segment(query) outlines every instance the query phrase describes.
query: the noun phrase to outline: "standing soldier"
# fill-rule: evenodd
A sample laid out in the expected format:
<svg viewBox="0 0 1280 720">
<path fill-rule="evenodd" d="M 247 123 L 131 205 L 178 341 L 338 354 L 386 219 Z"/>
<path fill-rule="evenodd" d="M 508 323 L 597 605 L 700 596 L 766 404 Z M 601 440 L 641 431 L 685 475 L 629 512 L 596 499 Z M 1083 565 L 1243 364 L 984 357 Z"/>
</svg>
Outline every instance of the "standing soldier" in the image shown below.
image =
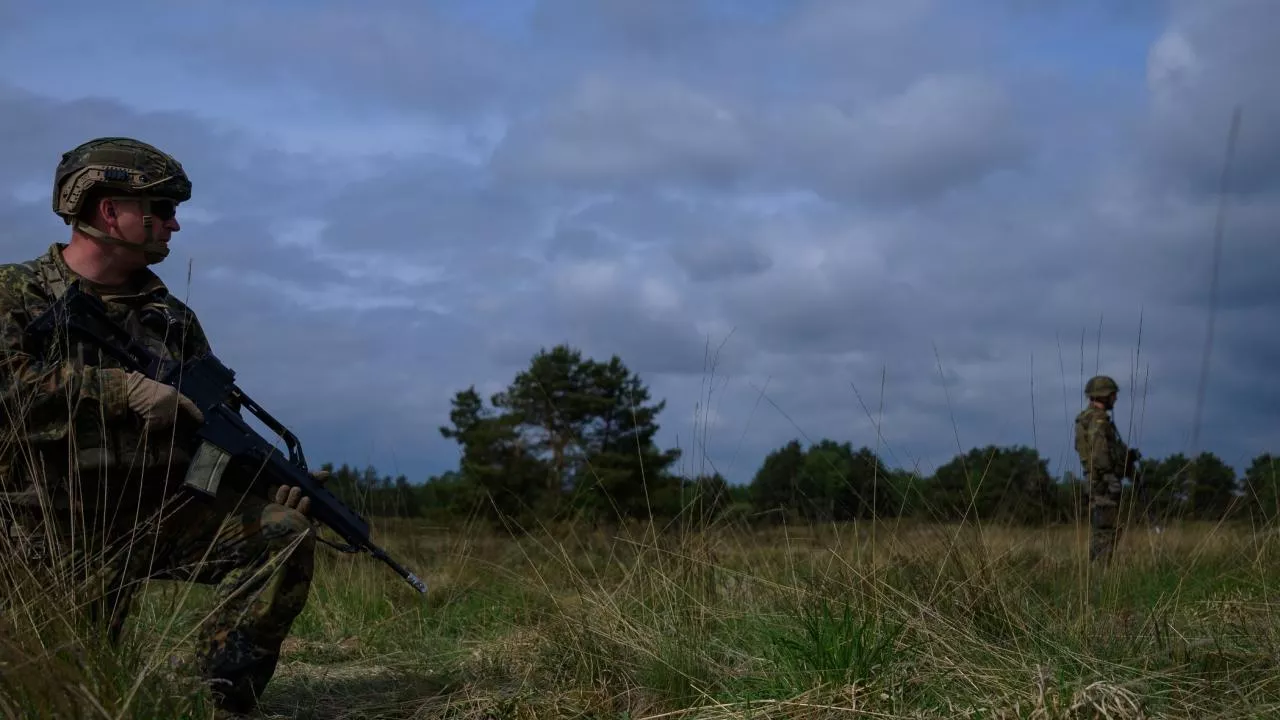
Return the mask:
<svg viewBox="0 0 1280 720">
<path fill-rule="evenodd" d="M 209 344 L 193 311 L 172 295 L 148 266 L 166 258 L 172 234 L 179 230 L 175 208 L 191 196 L 191 183 L 178 161 L 148 144 L 126 138 L 98 138 L 65 153 L 55 171 L 51 207 L 71 228 L 69 243 L 54 243 L 45 254 L 31 261 L 0 266 L 0 482 L 0 525 L 12 525 L 4 535 L 34 538 L 35 559 L 69 561 L 74 570 L 84 585 L 86 609 L 117 640 L 138 585 L 149 578 L 176 579 L 215 585 L 216 607 L 200 628 L 197 665 L 224 711 L 249 712 L 274 672 L 283 640 L 306 602 L 312 574 L 315 534 L 299 489 L 277 488 L 274 497 L 242 497 L 228 488 L 213 502 L 184 494 L 180 485 L 191 458 L 201 412 L 174 388 L 121 368 L 113 359 L 77 342 L 32 348 L 23 329 L 74 281 L 103 301 L 112 319 L 159 356 L 178 363 L 208 351 Z"/>
<path fill-rule="evenodd" d="M 1088 485 L 1091 527 L 1090 561 L 1101 558 L 1104 566 L 1108 564 L 1121 535 L 1118 519 L 1121 494 L 1121 478 L 1130 474 L 1130 464 L 1137 456 L 1137 450 L 1131 451 L 1124 443 L 1110 415 L 1118 394 L 1118 385 L 1111 377 L 1099 375 L 1092 378 L 1086 383 L 1084 394 L 1090 399 L 1088 405 L 1077 417 L 1075 423 L 1075 446 L 1080 458 Z"/>
</svg>

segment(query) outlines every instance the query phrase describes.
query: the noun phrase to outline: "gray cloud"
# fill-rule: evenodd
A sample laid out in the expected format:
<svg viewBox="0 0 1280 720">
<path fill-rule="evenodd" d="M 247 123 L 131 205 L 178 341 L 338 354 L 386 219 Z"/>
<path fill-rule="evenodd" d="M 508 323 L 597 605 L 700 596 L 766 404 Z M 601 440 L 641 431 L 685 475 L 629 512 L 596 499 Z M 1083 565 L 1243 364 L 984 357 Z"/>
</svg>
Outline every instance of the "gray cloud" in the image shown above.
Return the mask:
<svg viewBox="0 0 1280 720">
<path fill-rule="evenodd" d="M 337 3 L 285 3 L 280 5 L 222 8 L 198 26 L 177 29 L 172 41 L 182 49 L 182 62 L 195 71 L 226 76 L 258 88 L 287 87 L 320 88 L 341 98 L 339 105 L 357 117 L 364 114 L 359 107 L 388 100 L 452 120 L 504 108 L 511 93 L 519 93 L 520 57 L 511 46 L 498 43 L 490 33 L 452 18 L 430 2 L 395 2 L 356 8 Z"/>
<path fill-rule="evenodd" d="M 1190 191 L 1204 194 L 1216 192 L 1232 108 L 1239 103 L 1246 113 L 1239 138 L 1239 158 L 1233 188 L 1241 193 L 1273 192 L 1280 176 L 1280 137 L 1270 130 L 1280 121 L 1280 99 L 1266 73 L 1258 71 L 1280 61 L 1280 49 L 1275 46 L 1269 29 L 1280 22 L 1280 8 L 1273 3 L 1250 0 L 1229 0 L 1211 5 L 1178 1 L 1170 25 L 1151 47 L 1147 70 L 1151 102 L 1149 123 L 1152 161 L 1155 172 L 1177 172 Z"/>
<path fill-rule="evenodd" d="M 500 173 L 522 182 L 557 181 L 583 187 L 625 187 L 656 182 L 717 186 L 731 185 L 750 167 L 753 151 L 750 132 L 732 108 L 679 82 L 648 78 L 588 75 L 563 101 L 550 104 L 539 117 L 513 127 L 495 152 L 494 162 Z"/>
<path fill-rule="evenodd" d="M 809 102 L 781 109 L 728 97 L 720 99 L 680 82 L 618 76 L 590 75 L 565 98 L 534 119 L 513 127 L 495 152 L 494 164 L 506 179 L 520 183 L 557 182 L 573 187 L 633 190 L 653 185 L 719 191 L 757 188 L 778 191 L 805 189 L 857 200 L 900 199 L 918 201 L 1020 164 L 1028 142 L 1004 90 L 985 78 L 953 75 L 923 76 L 894 95 L 851 104 L 852 109 L 825 102 Z"/>
<path fill-rule="evenodd" d="M 692 281 L 701 282 L 755 275 L 768 271 L 774 263 L 765 251 L 748 239 L 721 237 L 702 243 L 677 244 L 672 250 L 673 257 L 681 264 Z"/>
<path fill-rule="evenodd" d="M 852 112 L 827 105 L 812 106 L 781 114 L 771 121 L 772 136 L 781 139 L 779 163 L 793 182 L 809 182 L 837 197 L 858 199 L 905 198 L 917 202 L 959 185 L 977 181 L 993 171 L 1018 165 L 1027 145 L 1004 91 L 989 80 L 977 77 L 934 75 L 919 78 L 900 93 Z"/>
<path fill-rule="evenodd" d="M 574 260 L 587 260 L 603 258 L 616 252 L 616 248 L 598 232 L 588 227 L 570 225 L 558 227 L 546 243 L 545 258 L 552 263 L 562 258 Z"/>
</svg>

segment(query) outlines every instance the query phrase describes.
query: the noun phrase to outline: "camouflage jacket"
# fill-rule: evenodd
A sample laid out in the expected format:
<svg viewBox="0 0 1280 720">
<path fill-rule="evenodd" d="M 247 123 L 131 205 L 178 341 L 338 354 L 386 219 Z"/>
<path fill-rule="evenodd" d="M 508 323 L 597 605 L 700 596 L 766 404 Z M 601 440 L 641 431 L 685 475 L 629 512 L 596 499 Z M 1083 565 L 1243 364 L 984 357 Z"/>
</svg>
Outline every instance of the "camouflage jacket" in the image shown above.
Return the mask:
<svg viewBox="0 0 1280 720">
<path fill-rule="evenodd" d="M 1077 416 L 1075 423 L 1075 446 L 1085 473 L 1090 477 L 1113 475 L 1118 478 L 1125 476 L 1127 457 L 1129 452 L 1107 410 L 1090 405 Z"/>
<path fill-rule="evenodd" d="M 162 357 L 182 361 L 208 350 L 208 341 L 193 311 L 169 293 L 162 281 L 149 270 L 140 271 L 127 288 L 107 288 L 91 283 L 73 272 L 61 257 L 65 244 L 54 243 L 45 255 L 24 263 L 0 265 L 0 399 L 6 422 L 0 425 L 0 492 L 11 501 L 30 504 L 40 495 L 57 504 L 69 478 L 77 475 L 82 483 L 105 480 L 115 496 L 126 475 L 134 484 L 158 471 L 165 475 L 184 470 L 192 450 L 183 440 L 174 441 L 168 433 L 144 434 L 141 419 L 129 409 L 123 377 L 99 369 L 120 366 L 114 359 L 78 343 L 52 348 L 34 348 L 24 339 L 24 328 L 75 280 L 106 303 L 110 316 L 137 339 Z M 89 357 L 97 357 L 96 368 L 85 363 Z"/>
</svg>

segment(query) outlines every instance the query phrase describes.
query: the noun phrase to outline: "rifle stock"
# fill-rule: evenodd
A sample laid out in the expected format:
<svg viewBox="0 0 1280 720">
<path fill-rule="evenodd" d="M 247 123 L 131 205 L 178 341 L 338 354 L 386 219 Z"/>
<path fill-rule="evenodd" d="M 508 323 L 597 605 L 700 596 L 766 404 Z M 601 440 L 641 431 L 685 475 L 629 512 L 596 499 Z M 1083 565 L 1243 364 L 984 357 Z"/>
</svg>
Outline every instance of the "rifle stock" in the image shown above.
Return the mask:
<svg viewBox="0 0 1280 720">
<path fill-rule="evenodd" d="M 109 318 L 102 300 L 80 289 L 79 280 L 70 284 L 66 292 L 27 327 L 28 337 L 47 340 L 62 328 L 116 359 L 125 369 L 136 371 L 152 379 L 172 386 L 191 399 L 205 417 L 195 435 L 200 441 L 183 483 L 188 489 L 211 497 L 216 495 L 227 468 L 234 466 L 252 474 L 251 486 L 263 490 L 274 485 L 297 486 L 310 501 L 310 515 L 342 537 L 348 543 L 345 547 L 327 543 L 346 553 L 365 552 L 388 565 L 420 593 L 427 593 L 426 584 L 372 541 L 368 522 L 319 483 L 309 472 L 299 439 L 236 385 L 234 372 L 211 353 L 180 363 L 165 360 L 150 351 Z M 288 452 L 287 457 L 246 422 L 239 409 L 247 410 L 282 440 Z"/>
</svg>

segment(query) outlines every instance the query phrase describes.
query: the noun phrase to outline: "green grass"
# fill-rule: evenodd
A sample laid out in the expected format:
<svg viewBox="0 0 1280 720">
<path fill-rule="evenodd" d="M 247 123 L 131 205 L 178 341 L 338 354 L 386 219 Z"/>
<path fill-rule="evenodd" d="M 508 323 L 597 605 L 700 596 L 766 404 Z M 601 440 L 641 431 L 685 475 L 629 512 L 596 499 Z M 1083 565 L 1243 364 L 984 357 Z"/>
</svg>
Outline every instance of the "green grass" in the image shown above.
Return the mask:
<svg viewBox="0 0 1280 720">
<path fill-rule="evenodd" d="M 432 590 L 424 599 L 378 562 L 320 549 L 313 592 L 262 705 L 265 716 L 308 718 L 708 718 L 947 717 L 1020 718 L 1263 717 L 1280 713 L 1275 596 L 1280 574 L 1275 534 L 1241 527 L 1187 524 L 1158 535 L 1134 528 L 1112 569 L 1101 575 L 1086 564 L 1086 527 L 1031 529 L 882 523 L 873 534 L 852 525 L 660 534 L 639 526 L 612 531 L 563 528 L 514 539 L 398 521 L 379 523 L 378 538 L 427 580 Z M 84 628 L 8 615 L 0 642 L 0 713 L 62 707 L 65 716 L 104 717 L 210 717 L 203 693 L 166 665 L 206 606 L 207 592 L 157 582 L 143 595 L 120 651 L 102 648 Z M 46 604 L 47 617 L 69 617 Z"/>
</svg>

